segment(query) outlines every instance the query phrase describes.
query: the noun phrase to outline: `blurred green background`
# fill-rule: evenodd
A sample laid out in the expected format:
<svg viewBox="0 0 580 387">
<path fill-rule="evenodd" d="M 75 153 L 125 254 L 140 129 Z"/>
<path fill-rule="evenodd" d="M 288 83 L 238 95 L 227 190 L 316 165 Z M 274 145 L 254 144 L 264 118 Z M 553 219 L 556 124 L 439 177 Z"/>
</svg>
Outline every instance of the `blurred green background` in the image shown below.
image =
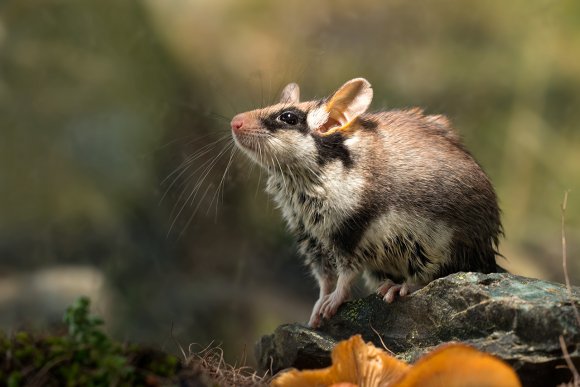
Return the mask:
<svg viewBox="0 0 580 387">
<path fill-rule="evenodd" d="M 0 327 L 9 331 L 24 327 L 46 330 L 58 322 L 65 306 L 82 293 L 90 295 L 115 337 L 151 343 L 177 353 L 173 339 L 182 344 L 221 342 L 230 360 L 250 351 L 254 341 L 282 322 L 306 321 L 318 290 L 304 268 L 277 212 L 262 190 L 266 178 L 239 153 L 230 158 L 229 121 L 235 113 L 273 103 L 286 82 L 299 82 L 305 99 L 325 96 L 348 79 L 364 75 L 374 86 L 373 110 L 422 106 L 428 113 L 448 115 L 498 189 L 506 235 L 500 246 L 513 272 L 563 282 L 560 208 L 565 190 L 571 189 L 566 216 L 567 246 L 572 283 L 580 283 L 580 1 L 390 1 L 136 0 L 5 0 L 0 2 Z"/>
</svg>

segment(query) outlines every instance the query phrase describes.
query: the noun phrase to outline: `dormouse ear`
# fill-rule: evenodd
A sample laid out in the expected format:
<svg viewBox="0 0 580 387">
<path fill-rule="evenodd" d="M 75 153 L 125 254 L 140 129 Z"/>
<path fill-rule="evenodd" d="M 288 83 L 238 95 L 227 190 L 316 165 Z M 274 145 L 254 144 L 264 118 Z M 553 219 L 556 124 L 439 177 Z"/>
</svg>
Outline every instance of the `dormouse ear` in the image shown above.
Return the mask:
<svg viewBox="0 0 580 387">
<path fill-rule="evenodd" d="M 367 110 L 372 100 L 373 92 L 370 84 L 365 78 L 356 78 L 347 82 L 336 91 L 329 99 L 326 103 L 319 108 L 312 111 L 308 116 L 308 123 L 311 128 L 317 129 L 322 133 L 326 135 L 339 131 L 346 130 L 355 119 Z"/>
<path fill-rule="evenodd" d="M 300 91 L 299 86 L 295 83 L 291 83 L 287 85 L 286 85 L 282 91 L 281 96 L 280 103 L 285 104 L 295 104 L 299 103 Z"/>
</svg>

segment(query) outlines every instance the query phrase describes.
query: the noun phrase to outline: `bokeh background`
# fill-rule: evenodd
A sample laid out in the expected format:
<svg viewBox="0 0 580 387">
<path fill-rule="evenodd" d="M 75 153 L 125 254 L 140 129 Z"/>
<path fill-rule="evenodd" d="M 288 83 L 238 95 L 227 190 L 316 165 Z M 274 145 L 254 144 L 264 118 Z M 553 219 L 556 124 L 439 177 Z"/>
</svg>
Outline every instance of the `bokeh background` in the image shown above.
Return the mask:
<svg viewBox="0 0 580 387">
<path fill-rule="evenodd" d="M 227 358 L 236 359 L 250 352 L 254 342 L 283 322 L 306 321 L 318 291 L 303 266 L 276 210 L 263 191 L 265 176 L 232 148 L 228 122 L 235 113 L 274 103 L 286 82 L 299 82 L 303 98 L 321 98 L 352 77 L 365 76 L 374 86 L 373 110 L 422 106 L 428 113 L 448 115 L 495 184 L 500 199 L 506 235 L 500 246 L 510 269 L 517 273 L 563 282 L 562 261 L 561 206 L 565 190 L 570 190 L 565 222 L 570 276 L 574 284 L 580 284 L 580 5 L 577 0 L 530 0 L 465 2 L 460 0 L 392 1 L 140 0 L 5 0 L 0 2 L 0 327 L 10 332 L 23 327 L 46 331 L 58 323 L 65 307 L 80 294 L 91 295 L 95 311 L 105 316 L 108 330 L 117 338 L 145 342 L 178 353 L 176 345 L 222 343 Z"/>
</svg>

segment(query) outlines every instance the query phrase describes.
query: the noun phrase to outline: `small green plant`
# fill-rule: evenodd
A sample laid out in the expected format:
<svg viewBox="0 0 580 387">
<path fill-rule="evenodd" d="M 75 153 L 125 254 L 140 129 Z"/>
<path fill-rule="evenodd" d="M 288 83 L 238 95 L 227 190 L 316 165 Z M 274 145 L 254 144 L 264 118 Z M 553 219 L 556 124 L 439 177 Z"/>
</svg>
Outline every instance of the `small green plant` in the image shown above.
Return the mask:
<svg viewBox="0 0 580 387">
<path fill-rule="evenodd" d="M 98 328 L 105 323 L 100 317 L 89 315 L 90 305 L 90 300 L 86 297 L 80 297 L 75 303 L 67 308 L 63 318 L 64 323 L 67 325 L 69 336 L 78 343 L 92 344 L 101 345 L 109 340 L 107 338 Z"/>
<path fill-rule="evenodd" d="M 90 306 L 90 300 L 86 297 L 81 297 L 67 309 L 63 319 L 68 328 L 67 346 L 70 351 L 72 363 L 71 367 L 63 369 L 63 376 L 69 385 L 82 381 L 81 385 L 106 385 L 132 379 L 133 367 L 129 365 L 129 361 L 121 345 L 113 341 L 99 329 L 104 323 L 101 318 L 89 314 Z"/>
<path fill-rule="evenodd" d="M 6 381 L 6 386 L 13 387 L 25 385 L 64 386 L 127 386 L 148 384 L 159 385 L 169 381 L 179 370 L 179 362 L 176 357 L 157 351 L 132 345 L 124 345 L 111 339 L 102 331 L 103 319 L 90 314 L 90 299 L 81 297 L 67 309 L 63 319 L 69 334 L 36 338 L 25 332 L 20 332 L 11 337 L 0 334 L 0 353 L 6 355 L 0 367 L 0 381 Z"/>
</svg>

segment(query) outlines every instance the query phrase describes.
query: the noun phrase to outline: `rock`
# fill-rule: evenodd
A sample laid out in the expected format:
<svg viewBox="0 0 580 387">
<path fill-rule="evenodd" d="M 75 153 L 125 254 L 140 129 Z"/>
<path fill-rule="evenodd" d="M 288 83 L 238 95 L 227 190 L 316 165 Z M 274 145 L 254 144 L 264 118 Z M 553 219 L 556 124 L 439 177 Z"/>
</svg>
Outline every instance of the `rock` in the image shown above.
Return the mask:
<svg viewBox="0 0 580 387">
<path fill-rule="evenodd" d="M 411 362 L 441 343 L 460 341 L 502 358 L 514 367 L 524 385 L 553 385 L 570 381 L 572 376 L 566 365 L 558 338 L 563 336 L 572 360 L 580 369 L 580 326 L 574 315 L 572 302 L 580 309 L 580 288 L 574 287 L 570 296 L 565 285 L 503 273 L 484 274 L 476 273 L 456 273 L 434 281 L 410 296 L 388 305 L 376 295 L 349 302 L 340 307 L 337 313 L 318 330 L 312 330 L 298 324 L 281 325 L 272 335 L 263 337 L 256 347 L 256 357 L 260 367 L 275 372 L 291 366 L 300 369 L 321 368 L 330 364 L 329 355 L 334 343 L 360 333 L 366 341 L 371 341 L 377 346 L 386 346 L 398 358 Z"/>
<path fill-rule="evenodd" d="M 263 336 L 260 341 L 256 344 L 256 358 L 260 366 L 264 370 L 271 370 L 275 372 L 285 368 L 292 367 L 303 369 L 325 368 L 331 364 L 330 357 L 330 353 L 336 342 L 331 337 L 316 331 L 307 328 L 298 324 L 286 324 L 277 328 L 273 335 Z"/>
</svg>

